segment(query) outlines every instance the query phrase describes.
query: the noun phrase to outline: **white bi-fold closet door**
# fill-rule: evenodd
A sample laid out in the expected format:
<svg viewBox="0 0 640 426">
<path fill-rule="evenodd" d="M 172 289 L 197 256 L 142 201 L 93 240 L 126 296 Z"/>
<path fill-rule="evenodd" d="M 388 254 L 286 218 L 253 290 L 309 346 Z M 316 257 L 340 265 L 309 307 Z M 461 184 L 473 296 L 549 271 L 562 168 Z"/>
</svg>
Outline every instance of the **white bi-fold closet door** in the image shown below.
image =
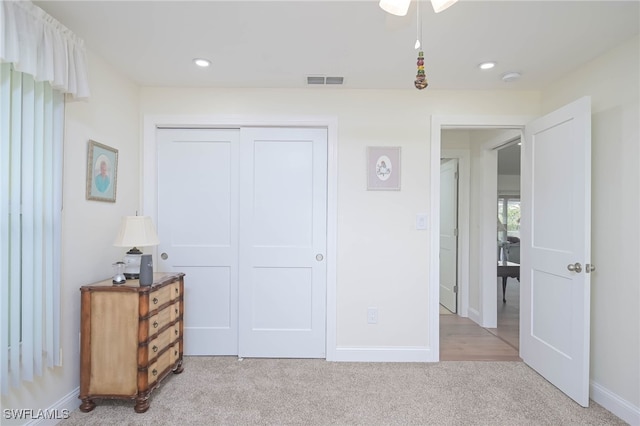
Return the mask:
<svg viewBox="0 0 640 426">
<path fill-rule="evenodd" d="M 248 127 L 237 129 L 158 129 L 157 134 L 158 178 L 158 231 L 160 242 L 156 263 L 159 270 L 185 272 L 185 355 L 237 355 L 243 357 L 280 357 L 325 358 L 326 280 L 327 130 L 315 128 L 264 128 Z"/>
</svg>

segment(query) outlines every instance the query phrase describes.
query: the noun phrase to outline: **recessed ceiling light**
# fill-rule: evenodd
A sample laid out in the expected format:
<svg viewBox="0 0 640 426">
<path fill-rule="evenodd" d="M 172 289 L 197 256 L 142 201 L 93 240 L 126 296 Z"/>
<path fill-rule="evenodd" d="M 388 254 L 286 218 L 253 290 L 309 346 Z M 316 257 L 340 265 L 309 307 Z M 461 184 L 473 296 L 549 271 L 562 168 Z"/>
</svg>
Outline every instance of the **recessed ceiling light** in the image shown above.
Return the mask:
<svg viewBox="0 0 640 426">
<path fill-rule="evenodd" d="M 211 61 L 201 58 L 197 58 L 192 61 L 198 66 L 201 67 L 207 67 L 211 65 Z"/>
<path fill-rule="evenodd" d="M 496 64 L 495 62 L 484 62 L 480 64 L 479 63 L 478 67 L 483 70 L 486 70 L 494 68 Z"/>
</svg>

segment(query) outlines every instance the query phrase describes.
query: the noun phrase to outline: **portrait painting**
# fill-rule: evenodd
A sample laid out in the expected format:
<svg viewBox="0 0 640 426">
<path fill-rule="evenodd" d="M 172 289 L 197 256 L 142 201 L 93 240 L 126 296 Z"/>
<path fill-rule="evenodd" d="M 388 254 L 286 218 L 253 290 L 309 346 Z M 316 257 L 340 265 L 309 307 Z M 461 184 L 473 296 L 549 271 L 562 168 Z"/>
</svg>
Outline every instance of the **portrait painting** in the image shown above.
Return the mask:
<svg viewBox="0 0 640 426">
<path fill-rule="evenodd" d="M 88 146 L 87 167 L 86 198 L 89 200 L 115 202 L 116 198 L 118 150 L 92 140 L 90 140 Z"/>
</svg>

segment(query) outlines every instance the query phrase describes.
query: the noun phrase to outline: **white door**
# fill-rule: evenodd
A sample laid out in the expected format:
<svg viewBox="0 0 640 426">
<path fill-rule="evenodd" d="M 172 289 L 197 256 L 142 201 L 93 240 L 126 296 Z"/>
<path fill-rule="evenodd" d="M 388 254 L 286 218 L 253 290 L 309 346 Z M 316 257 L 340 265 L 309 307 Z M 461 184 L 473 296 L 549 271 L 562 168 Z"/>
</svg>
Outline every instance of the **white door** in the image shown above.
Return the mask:
<svg viewBox="0 0 640 426">
<path fill-rule="evenodd" d="M 185 306 L 184 331 L 185 353 L 191 355 L 237 355 L 238 321 L 237 303 L 238 275 L 238 206 L 239 130 L 193 129 L 161 129 L 157 133 L 158 177 L 158 232 L 160 242 L 156 262 L 161 271 L 185 271 Z"/>
<path fill-rule="evenodd" d="M 524 361 L 579 404 L 586 407 L 589 403 L 590 286 L 590 183 L 591 105 L 587 96 L 525 126 L 522 163 L 521 276 L 520 354 Z"/>
<path fill-rule="evenodd" d="M 440 304 L 453 313 L 457 313 L 457 203 L 457 179 L 458 159 L 448 159 L 441 163 L 440 178 L 440 294 Z"/>
<path fill-rule="evenodd" d="M 240 321 L 239 357 L 276 357 L 325 358 L 326 275 L 327 129 L 246 128 L 242 130 L 241 142 L 240 225 Z"/>
</svg>

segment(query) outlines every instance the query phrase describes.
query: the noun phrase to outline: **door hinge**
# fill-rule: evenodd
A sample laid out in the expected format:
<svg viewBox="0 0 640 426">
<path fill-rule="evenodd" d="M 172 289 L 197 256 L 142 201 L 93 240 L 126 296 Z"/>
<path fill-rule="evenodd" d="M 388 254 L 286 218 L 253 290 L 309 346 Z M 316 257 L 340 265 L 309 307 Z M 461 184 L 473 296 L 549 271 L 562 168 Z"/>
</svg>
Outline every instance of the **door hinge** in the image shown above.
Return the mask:
<svg viewBox="0 0 640 426">
<path fill-rule="evenodd" d="M 457 180 L 459 179 L 459 173 L 456 171 L 454 174 L 454 179 Z"/>
<path fill-rule="evenodd" d="M 454 285 L 453 290 L 454 293 L 458 293 L 458 285 Z"/>
<path fill-rule="evenodd" d="M 453 235 L 457 237 L 458 235 L 458 229 L 456 228 L 454 228 L 453 233 Z"/>
</svg>

